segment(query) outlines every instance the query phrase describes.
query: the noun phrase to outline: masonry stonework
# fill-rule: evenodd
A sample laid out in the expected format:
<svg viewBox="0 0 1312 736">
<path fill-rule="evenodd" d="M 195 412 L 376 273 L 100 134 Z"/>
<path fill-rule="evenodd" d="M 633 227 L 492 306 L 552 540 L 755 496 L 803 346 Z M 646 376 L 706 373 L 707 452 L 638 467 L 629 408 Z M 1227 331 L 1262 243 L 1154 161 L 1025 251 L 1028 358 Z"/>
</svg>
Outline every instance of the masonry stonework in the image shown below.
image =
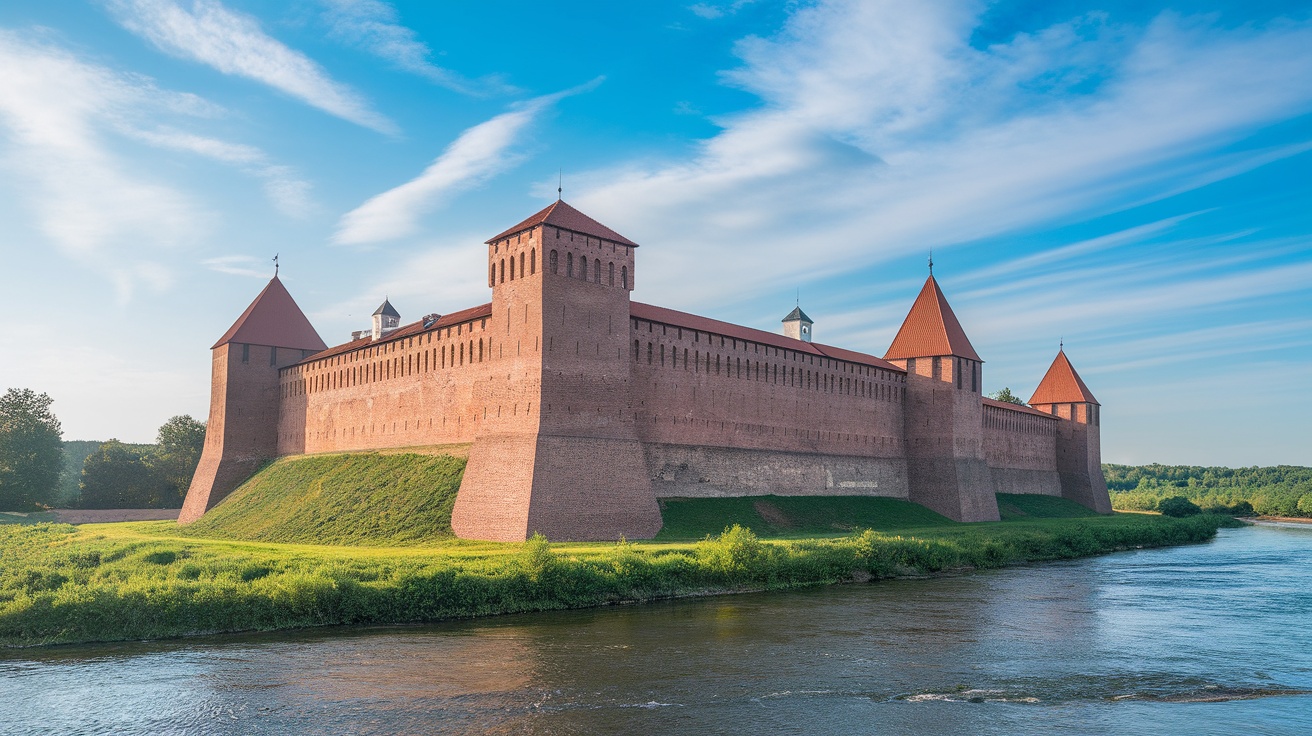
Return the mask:
<svg viewBox="0 0 1312 736">
<path fill-rule="evenodd" d="M 813 342 L 811 321 L 798 309 L 784 321 L 793 338 L 632 301 L 638 245 L 560 201 L 486 242 L 491 303 L 389 329 L 357 333 L 358 339 L 327 349 L 276 277 L 213 349 L 212 398 L 205 450 L 179 522 L 193 522 L 269 459 L 298 454 L 473 443 L 451 523 L 460 537 L 517 542 L 539 532 L 551 539 L 589 540 L 652 537 L 661 527 L 657 498 L 766 495 L 873 495 L 912 500 L 962 522 L 997 519 L 996 492 L 1060 495 L 1101 511 L 1111 511 L 1100 467 L 1097 403 L 1061 352 L 1028 408 L 982 398 L 982 364 L 931 275 L 884 359 Z"/>
</svg>

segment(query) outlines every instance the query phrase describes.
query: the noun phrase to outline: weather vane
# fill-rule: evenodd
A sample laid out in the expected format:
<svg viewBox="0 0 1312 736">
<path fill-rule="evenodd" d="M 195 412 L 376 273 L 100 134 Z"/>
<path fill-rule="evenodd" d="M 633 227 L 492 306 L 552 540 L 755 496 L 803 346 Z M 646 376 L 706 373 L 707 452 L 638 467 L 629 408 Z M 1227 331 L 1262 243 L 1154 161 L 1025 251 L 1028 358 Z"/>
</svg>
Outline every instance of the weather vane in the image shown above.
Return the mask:
<svg viewBox="0 0 1312 736">
<path fill-rule="evenodd" d="M 563 169 L 558 169 L 558 201 L 562 200 L 563 188 Z"/>
<path fill-rule="evenodd" d="M 275 266 L 275 276 L 279 275 L 278 274 L 279 268 L 279 257 L 276 253 L 272 260 Z"/>
</svg>

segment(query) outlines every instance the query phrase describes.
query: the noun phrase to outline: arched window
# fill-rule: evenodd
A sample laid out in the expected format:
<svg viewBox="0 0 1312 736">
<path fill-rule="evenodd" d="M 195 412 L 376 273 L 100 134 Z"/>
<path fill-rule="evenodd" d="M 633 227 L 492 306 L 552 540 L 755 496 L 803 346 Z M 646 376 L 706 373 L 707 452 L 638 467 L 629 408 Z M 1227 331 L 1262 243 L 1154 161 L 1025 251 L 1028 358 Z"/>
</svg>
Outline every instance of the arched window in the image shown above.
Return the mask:
<svg viewBox="0 0 1312 736">
<path fill-rule="evenodd" d="M 582 280 L 587 281 L 588 279 L 588 259 L 585 257 L 580 257 L 580 271 Z"/>
<path fill-rule="evenodd" d="M 531 249 L 530 253 L 529 270 L 530 275 L 535 274 L 536 264 L 536 254 L 535 249 Z"/>
<path fill-rule="evenodd" d="M 574 273 L 574 259 L 572 253 L 567 253 L 566 265 L 567 265 L 566 273 L 567 277 L 573 277 Z"/>
<path fill-rule="evenodd" d="M 510 258 L 510 280 L 513 281 L 516 275 L 515 273 L 516 269 L 515 264 L 515 258 L 513 253 Z"/>
<path fill-rule="evenodd" d="M 647 358 L 648 364 L 652 364 L 653 354 L 653 346 L 651 342 L 647 342 Z"/>
<path fill-rule="evenodd" d="M 628 287 L 628 277 L 627 266 L 621 266 L 621 287 L 627 289 Z"/>
<path fill-rule="evenodd" d="M 609 265 L 609 286 L 615 286 L 615 269 L 614 264 L 612 261 Z"/>
<path fill-rule="evenodd" d="M 640 359 L 640 341 L 635 339 L 634 344 L 635 355 L 634 356 L 635 360 Z"/>
<path fill-rule="evenodd" d="M 464 361 L 465 347 L 463 343 L 461 343 L 459 351 L 459 364 L 463 365 Z"/>
<path fill-rule="evenodd" d="M 502 259 L 499 264 L 500 276 L 499 280 L 501 284 L 505 282 L 505 261 L 506 260 Z"/>
<path fill-rule="evenodd" d="M 483 362 L 484 358 L 484 349 L 483 340 L 480 338 L 478 342 L 478 358 L 479 362 Z"/>
<path fill-rule="evenodd" d="M 601 271 L 599 258 L 594 261 L 594 275 L 593 277 L 594 283 L 601 284 Z"/>
<path fill-rule="evenodd" d="M 495 286 L 496 267 L 495 263 L 492 263 L 489 268 L 489 287 Z"/>
<path fill-rule="evenodd" d="M 522 251 L 519 255 L 519 277 L 523 278 L 525 274 L 524 270 L 525 262 L 525 257 Z"/>
<path fill-rule="evenodd" d="M 552 274 L 558 274 L 558 254 L 556 250 L 551 250 L 549 257 L 549 266 Z"/>
</svg>

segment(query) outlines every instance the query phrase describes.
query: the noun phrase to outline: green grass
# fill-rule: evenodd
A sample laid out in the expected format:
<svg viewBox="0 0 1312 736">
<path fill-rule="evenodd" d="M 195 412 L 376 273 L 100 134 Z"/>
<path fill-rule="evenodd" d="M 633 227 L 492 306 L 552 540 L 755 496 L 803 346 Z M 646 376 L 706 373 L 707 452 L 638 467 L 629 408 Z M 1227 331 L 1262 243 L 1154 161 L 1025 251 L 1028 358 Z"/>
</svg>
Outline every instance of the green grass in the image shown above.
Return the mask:
<svg viewBox="0 0 1312 736">
<path fill-rule="evenodd" d="M 46 512 L 35 512 L 22 515 L 6 512 L 0 512 L 0 525 L 13 524 L 20 524 L 29 525 L 38 523 L 57 522 L 56 515 Z"/>
<path fill-rule="evenodd" d="M 451 513 L 466 460 L 444 455 L 353 453 L 286 458 L 269 464 L 195 523 L 182 528 L 181 535 L 235 540 L 368 546 L 392 546 L 430 543 L 451 538 Z"/>
<path fill-rule="evenodd" d="M 270 464 L 197 523 L 183 528 L 170 521 L 81 525 L 38 523 L 36 516 L 0 520 L 0 646 L 144 639 L 328 625 L 397 623 L 591 606 L 681 596 L 871 580 L 1084 556 L 1123 549 L 1204 541 L 1232 519 L 1212 514 L 1177 520 L 1149 514 L 1095 515 L 1060 498 L 999 496 L 1004 522 L 959 525 L 913 503 L 870 497 L 772 497 L 725 499 L 669 499 L 661 503 L 666 527 L 656 541 L 629 543 L 550 543 L 540 538 L 519 545 L 451 539 L 450 513 L 465 461 L 456 457 L 407 453 L 306 456 Z"/>
<path fill-rule="evenodd" d="M 752 529 L 764 537 L 804 537 L 840 535 L 863 529 L 883 531 L 939 526 L 952 523 L 949 519 L 920 505 L 896 499 L 862 496 L 821 497 L 815 496 L 772 496 L 724 498 L 680 498 L 662 499 L 660 503 L 664 527 L 655 539 L 662 541 L 698 539 L 721 532 L 726 526 L 736 524 Z"/>
<path fill-rule="evenodd" d="M 999 510 L 1002 520 L 1006 521 L 1030 519 L 1091 517 L 1098 516 L 1096 512 L 1073 501 L 1058 497 L 1051 496 L 1016 494 L 997 494 Z"/>
</svg>

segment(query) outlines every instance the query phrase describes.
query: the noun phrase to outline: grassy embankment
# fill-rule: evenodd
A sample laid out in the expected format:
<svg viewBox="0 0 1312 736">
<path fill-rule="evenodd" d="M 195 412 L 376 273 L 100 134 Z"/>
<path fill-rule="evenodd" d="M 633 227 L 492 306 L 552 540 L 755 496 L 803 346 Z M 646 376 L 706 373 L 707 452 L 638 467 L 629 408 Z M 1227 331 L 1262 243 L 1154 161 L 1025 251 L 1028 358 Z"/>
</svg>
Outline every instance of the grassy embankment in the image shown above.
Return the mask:
<svg viewBox="0 0 1312 736">
<path fill-rule="evenodd" d="M 450 539 L 449 516 L 464 460 L 419 455 L 345 455 L 308 458 L 272 464 L 196 525 L 180 528 L 168 521 L 74 526 L 52 524 L 0 526 L 0 643 L 7 646 L 170 637 L 215 632 L 346 624 L 412 622 L 503 613 L 591 606 L 685 595 L 784 588 L 1072 558 L 1122 549 L 1202 541 L 1211 538 L 1224 519 L 1210 515 L 1178 520 L 1139 513 L 1097 517 L 1066 501 L 1045 497 L 999 496 L 1004 522 L 958 525 L 911 503 L 869 498 L 786 498 L 675 500 L 663 503 L 666 526 L 657 540 L 636 543 L 550 544 L 540 538 L 518 546 Z"/>
</svg>

